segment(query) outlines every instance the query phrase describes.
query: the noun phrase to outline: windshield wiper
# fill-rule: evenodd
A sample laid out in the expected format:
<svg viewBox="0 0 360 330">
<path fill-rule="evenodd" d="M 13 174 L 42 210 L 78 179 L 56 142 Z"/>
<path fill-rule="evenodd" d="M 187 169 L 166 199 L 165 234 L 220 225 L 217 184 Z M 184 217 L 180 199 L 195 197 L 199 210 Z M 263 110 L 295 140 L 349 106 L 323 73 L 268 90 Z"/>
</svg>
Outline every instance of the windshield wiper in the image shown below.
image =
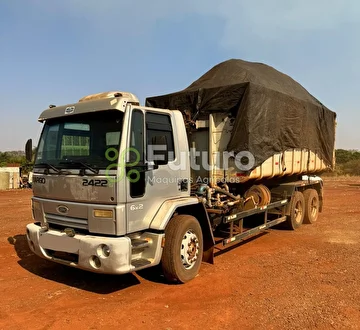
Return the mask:
<svg viewBox="0 0 360 330">
<path fill-rule="evenodd" d="M 52 164 L 43 162 L 44 163 L 39 163 L 34 165 L 37 166 L 37 165 L 41 166 L 45 166 L 47 169 L 51 169 L 53 170 L 57 173 L 59 173 L 62 171 L 53 165 Z"/>
<path fill-rule="evenodd" d="M 49 174 L 49 169 L 51 169 L 57 173 L 58 174 L 66 174 L 64 175 L 72 174 L 68 171 L 65 171 L 56 167 L 53 165 L 49 163 L 37 163 L 39 164 L 35 164 L 35 166 L 39 165 L 40 166 L 45 166 L 46 168 L 47 169 L 43 172 L 46 174 Z"/>
<path fill-rule="evenodd" d="M 79 161 L 68 160 L 66 161 L 58 163 L 61 164 L 70 164 L 76 166 L 81 166 L 89 170 L 95 174 L 97 174 L 99 173 L 99 169 L 96 169 L 89 165 L 83 162 Z"/>
</svg>

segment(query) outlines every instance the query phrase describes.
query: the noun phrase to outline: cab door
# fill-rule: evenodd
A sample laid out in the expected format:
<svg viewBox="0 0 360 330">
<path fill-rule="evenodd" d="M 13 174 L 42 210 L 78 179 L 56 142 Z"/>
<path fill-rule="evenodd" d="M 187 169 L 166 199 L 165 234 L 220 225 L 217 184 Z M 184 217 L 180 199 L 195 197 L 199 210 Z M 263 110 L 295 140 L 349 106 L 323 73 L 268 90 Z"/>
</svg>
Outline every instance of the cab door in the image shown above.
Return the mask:
<svg viewBox="0 0 360 330">
<path fill-rule="evenodd" d="M 176 132 L 174 124 L 175 120 L 170 111 L 162 111 L 148 110 L 140 107 L 132 109 L 128 141 L 128 156 L 126 166 L 126 172 L 127 202 L 126 206 L 127 212 L 127 233 L 148 229 L 151 222 L 161 205 L 166 199 L 180 197 L 184 191 L 184 187 L 179 180 L 179 175 L 180 171 L 176 169 L 180 162 L 179 151 L 179 145 L 174 137 Z"/>
</svg>

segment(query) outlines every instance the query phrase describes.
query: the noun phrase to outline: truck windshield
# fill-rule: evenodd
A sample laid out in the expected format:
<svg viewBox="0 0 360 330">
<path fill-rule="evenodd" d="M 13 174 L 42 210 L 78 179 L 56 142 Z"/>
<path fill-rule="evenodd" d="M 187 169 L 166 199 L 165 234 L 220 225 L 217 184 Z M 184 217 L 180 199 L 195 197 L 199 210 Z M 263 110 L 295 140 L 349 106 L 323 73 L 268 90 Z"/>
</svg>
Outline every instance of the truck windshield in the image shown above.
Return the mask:
<svg viewBox="0 0 360 330">
<path fill-rule="evenodd" d="M 71 169 L 84 168 L 99 170 L 106 169 L 109 165 L 117 162 L 118 153 L 121 136 L 123 120 L 123 113 L 115 110 L 104 111 L 70 116 L 53 119 L 46 122 L 38 145 L 38 149 L 35 164 L 36 167 L 43 167 L 59 169 L 67 168 Z"/>
</svg>

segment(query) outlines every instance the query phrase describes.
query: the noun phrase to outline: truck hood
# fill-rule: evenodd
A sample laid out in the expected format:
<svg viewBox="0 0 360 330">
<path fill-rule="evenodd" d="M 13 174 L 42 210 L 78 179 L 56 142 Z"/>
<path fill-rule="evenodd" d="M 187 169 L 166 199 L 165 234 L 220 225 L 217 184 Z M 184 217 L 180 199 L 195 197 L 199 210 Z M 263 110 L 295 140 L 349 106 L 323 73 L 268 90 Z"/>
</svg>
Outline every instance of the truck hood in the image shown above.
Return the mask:
<svg viewBox="0 0 360 330">
<path fill-rule="evenodd" d="M 106 176 L 102 175 L 92 176 L 66 175 L 47 174 L 34 174 L 33 179 L 33 193 L 36 197 L 69 201 L 109 204 L 116 204 L 117 198 L 116 184 L 111 183 Z"/>
</svg>

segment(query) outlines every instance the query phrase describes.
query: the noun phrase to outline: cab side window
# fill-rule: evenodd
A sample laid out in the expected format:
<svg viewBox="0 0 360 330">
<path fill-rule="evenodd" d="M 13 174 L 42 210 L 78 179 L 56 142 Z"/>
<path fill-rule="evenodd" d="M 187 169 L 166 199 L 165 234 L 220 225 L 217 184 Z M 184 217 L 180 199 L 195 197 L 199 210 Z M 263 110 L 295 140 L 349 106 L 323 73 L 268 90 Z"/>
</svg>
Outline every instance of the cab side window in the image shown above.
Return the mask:
<svg viewBox="0 0 360 330">
<path fill-rule="evenodd" d="M 130 155 L 130 162 L 143 162 L 144 158 L 143 159 L 144 151 L 144 116 L 141 110 L 134 110 L 132 116 L 131 127 L 130 146 L 131 150 Z"/>
<path fill-rule="evenodd" d="M 168 160 L 171 161 L 175 159 L 174 150 L 174 142 L 173 133 L 170 116 L 165 114 L 160 114 L 148 112 L 146 114 L 146 138 L 147 146 L 152 145 L 154 136 L 165 136 L 166 140 L 167 148 L 169 152 L 168 155 Z M 148 151 L 147 156 L 147 161 L 153 161 L 152 153 Z"/>
</svg>

